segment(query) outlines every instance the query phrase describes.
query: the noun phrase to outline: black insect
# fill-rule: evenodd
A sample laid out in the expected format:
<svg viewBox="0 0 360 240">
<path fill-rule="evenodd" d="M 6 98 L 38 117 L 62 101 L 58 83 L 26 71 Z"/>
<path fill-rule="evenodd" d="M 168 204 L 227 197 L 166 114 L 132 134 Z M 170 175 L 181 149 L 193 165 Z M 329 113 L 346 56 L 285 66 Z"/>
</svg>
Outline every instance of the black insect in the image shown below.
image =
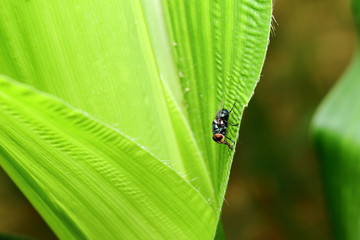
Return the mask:
<svg viewBox="0 0 360 240">
<path fill-rule="evenodd" d="M 236 101 L 230 111 L 226 109 L 223 108 L 224 102 L 223 100 L 220 110 L 219 110 L 216 114 L 215 118 L 212 123 L 212 127 L 213 139 L 216 142 L 222 144 L 226 144 L 230 149 L 234 148 L 225 140 L 228 139 L 233 143 L 233 146 L 235 144 L 233 140 L 227 137 L 226 137 L 228 125 L 235 126 L 239 125 L 237 124 L 232 124 L 228 122 L 229 116 L 229 115 L 232 111 L 236 103 Z"/>
</svg>

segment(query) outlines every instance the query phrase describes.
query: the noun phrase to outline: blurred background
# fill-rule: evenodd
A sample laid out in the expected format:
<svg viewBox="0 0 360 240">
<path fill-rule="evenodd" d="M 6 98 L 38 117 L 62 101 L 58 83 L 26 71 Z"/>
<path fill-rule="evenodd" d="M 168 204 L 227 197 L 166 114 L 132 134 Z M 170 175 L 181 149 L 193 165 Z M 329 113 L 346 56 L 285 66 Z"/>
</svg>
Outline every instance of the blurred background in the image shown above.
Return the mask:
<svg viewBox="0 0 360 240">
<path fill-rule="evenodd" d="M 274 23 L 276 30 L 270 39 L 270 43 L 261 79 L 249 104 L 245 111 L 240 130 L 240 136 L 230 178 L 222 219 L 227 239 L 252 240 L 317 240 L 332 239 L 326 208 L 326 201 L 323 195 L 320 169 L 311 140 L 310 125 L 314 112 L 325 95 L 342 74 L 351 60 L 356 48 L 356 35 L 352 17 L 350 0 L 276 0 L 274 8 L 274 16 L 278 24 Z"/>
<path fill-rule="evenodd" d="M 326 210 L 318 164 L 311 140 L 309 128 L 311 119 L 318 105 L 327 92 L 339 78 L 349 63 L 356 47 L 356 35 L 351 13 L 350 0 L 276 0 L 274 8 L 274 15 L 278 25 L 274 23 L 276 30 L 271 39 L 261 79 L 256 89 L 255 94 L 244 114 L 241 127 L 239 140 L 231 174 L 222 219 L 227 239 L 252 240 L 315 240 L 332 239 Z M 29 236 L 40 239 L 57 239 L 51 231 L 3 171 L 0 168 L 0 233 L 9 233 Z"/>
</svg>

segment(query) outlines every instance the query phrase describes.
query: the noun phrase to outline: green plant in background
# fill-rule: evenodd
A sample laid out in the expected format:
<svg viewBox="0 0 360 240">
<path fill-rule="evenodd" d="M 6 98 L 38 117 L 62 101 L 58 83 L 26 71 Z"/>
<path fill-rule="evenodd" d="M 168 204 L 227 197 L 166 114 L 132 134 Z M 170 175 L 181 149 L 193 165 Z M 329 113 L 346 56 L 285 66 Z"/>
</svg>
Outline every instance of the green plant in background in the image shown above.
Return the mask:
<svg viewBox="0 0 360 240">
<path fill-rule="evenodd" d="M 270 28 L 272 4 L 270 0 L 206 1 L 104 1 L 87 0 L 50 2 L 37 0 L 17 2 L 7 0 L 0 3 L 0 89 L 0 164 L 35 207 L 60 239 L 124 239 L 128 238 L 151 239 L 214 239 L 219 220 L 234 151 L 212 141 L 211 124 L 220 102 L 225 98 L 225 107 L 229 108 L 235 101 L 239 103 L 231 115 L 232 122 L 239 122 L 259 78 L 267 47 Z M 237 139 L 237 128 L 229 131 L 229 137 Z M 216 237 L 224 237 L 219 232 Z"/>
<path fill-rule="evenodd" d="M 322 169 L 326 194 L 332 222 L 332 227 L 334 231 L 336 239 L 351 239 L 355 240 L 360 239 L 360 132 L 360 52 L 359 48 L 350 66 L 339 82 L 329 94 L 321 105 L 317 112 L 313 122 L 313 135 L 320 154 L 321 160 L 320 164 Z M 360 1 L 353 0 L 353 5 L 355 20 L 359 33 L 360 31 Z"/>
</svg>

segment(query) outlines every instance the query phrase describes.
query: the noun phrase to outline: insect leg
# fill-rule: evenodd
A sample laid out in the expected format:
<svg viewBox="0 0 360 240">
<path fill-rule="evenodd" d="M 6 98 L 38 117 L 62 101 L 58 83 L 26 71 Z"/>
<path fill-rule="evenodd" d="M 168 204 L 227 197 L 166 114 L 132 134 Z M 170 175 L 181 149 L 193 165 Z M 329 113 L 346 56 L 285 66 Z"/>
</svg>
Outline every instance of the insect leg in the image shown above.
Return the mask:
<svg viewBox="0 0 360 240">
<path fill-rule="evenodd" d="M 236 101 L 235 101 L 230 111 L 228 112 L 231 113 L 236 103 Z"/>
<path fill-rule="evenodd" d="M 230 138 L 226 136 L 224 137 L 228 139 L 235 145 L 235 142 Z"/>
<path fill-rule="evenodd" d="M 225 122 L 228 124 L 232 126 L 238 126 L 240 124 L 232 124 L 228 122 Z"/>
<path fill-rule="evenodd" d="M 232 151 L 233 147 L 226 141 L 224 141 L 224 145 L 225 143 Z"/>
</svg>

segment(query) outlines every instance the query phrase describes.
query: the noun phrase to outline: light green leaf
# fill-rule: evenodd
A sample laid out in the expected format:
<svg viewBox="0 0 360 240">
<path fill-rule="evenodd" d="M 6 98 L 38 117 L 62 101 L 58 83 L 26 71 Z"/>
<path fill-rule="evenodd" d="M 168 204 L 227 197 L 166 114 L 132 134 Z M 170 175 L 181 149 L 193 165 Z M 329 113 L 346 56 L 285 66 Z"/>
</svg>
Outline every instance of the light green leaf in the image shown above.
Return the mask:
<svg viewBox="0 0 360 240">
<path fill-rule="evenodd" d="M 133 1 L 129 1 L 101 4 L 96 1 L 86 1 L 49 4 L 41 1 L 19 2 L 6 1 L 2 3 L 7 10 L 0 18 L 0 29 L 3 29 L 2 48 L 0 72 L 14 78 L 30 84 L 41 90 L 55 95 L 130 136 L 139 144 L 146 148 L 188 180 L 197 179 L 193 183 L 207 198 L 214 199 L 214 193 L 203 160 L 199 160 L 199 154 L 193 143 L 176 141 L 183 136 L 191 136 L 190 132 L 186 133 L 186 127 L 184 121 L 173 124 L 172 118 L 176 117 L 168 111 L 176 112 L 167 92 L 161 82 L 141 11 L 141 5 Z M 182 158 L 183 154 L 189 158 L 185 163 Z"/>
<path fill-rule="evenodd" d="M 135 237 L 139 239 L 199 239 L 203 237 L 208 240 L 213 233 L 207 229 L 216 227 L 215 213 L 204 198 L 190 185 L 174 171 L 122 134 L 86 116 L 57 100 L 0 77 L 0 163 L 38 209 L 47 222 L 61 239 L 127 239 Z"/>
<path fill-rule="evenodd" d="M 337 84 L 326 97 L 317 111 L 313 121 L 313 133 L 315 142 L 321 159 L 320 164 L 324 179 L 324 184 L 331 218 L 332 228 L 335 235 L 335 239 L 339 239 L 355 240 L 360 238 L 360 211 L 359 207 L 360 197 L 360 116 L 360 50 L 358 49 L 352 62 L 348 69 Z M 356 22 L 360 31 L 360 6 L 359 1 L 353 1 Z"/>
<path fill-rule="evenodd" d="M 35 90 L 4 79 L 1 93 L 4 109 L 1 113 L 4 117 L 0 145 L 2 149 L 2 165 L 36 207 L 58 236 L 66 238 L 95 238 L 105 231 L 118 236 L 143 238 L 147 235 L 156 238 L 213 238 L 218 224 L 234 151 L 212 141 L 211 123 L 222 99 L 226 99 L 224 108 L 229 109 L 236 102 L 229 121 L 234 124 L 239 123 L 244 109 L 252 95 L 264 61 L 270 28 L 272 4 L 270 0 L 192 1 L 125 1 L 111 0 L 104 2 L 93 0 L 50 2 L 38 0 L 18 2 L 6 0 L 0 3 L 0 73 L 32 86 Z M 228 136 L 236 142 L 239 127 L 229 127 Z M 37 90 L 51 94 L 45 96 Z M 153 191 L 159 187 L 158 195 Z"/>
<path fill-rule="evenodd" d="M 225 193 L 234 151 L 230 151 L 225 147 L 208 141 L 212 138 L 210 126 L 222 100 L 225 99 L 225 108 L 230 109 L 236 101 L 236 104 L 229 121 L 234 124 L 239 123 L 244 109 L 248 104 L 260 75 L 268 42 L 271 17 L 271 1 L 262 0 L 260 1 L 244 0 L 242 1 L 163 1 L 165 20 L 170 23 L 168 30 L 179 75 L 191 127 L 208 167 L 217 197 L 216 201 L 220 210 Z M 237 140 L 239 127 L 230 127 L 229 138 Z"/>
<path fill-rule="evenodd" d="M 44 1 L 30 1 L 24 2 L 2 1 L 1 5 L 0 28 L 2 30 L 0 72 L 15 79 L 32 85 L 38 89 L 58 96 L 74 106 L 84 110 L 93 116 L 119 129 L 136 140 L 140 144 L 145 146 L 162 159 L 171 159 L 175 167 L 181 170 L 180 156 L 172 128 L 155 60 L 152 51 L 141 9 L 141 5 L 135 1 L 116 1 L 112 0 L 104 4 L 100 1 L 70 1 L 51 3 Z"/>
</svg>

